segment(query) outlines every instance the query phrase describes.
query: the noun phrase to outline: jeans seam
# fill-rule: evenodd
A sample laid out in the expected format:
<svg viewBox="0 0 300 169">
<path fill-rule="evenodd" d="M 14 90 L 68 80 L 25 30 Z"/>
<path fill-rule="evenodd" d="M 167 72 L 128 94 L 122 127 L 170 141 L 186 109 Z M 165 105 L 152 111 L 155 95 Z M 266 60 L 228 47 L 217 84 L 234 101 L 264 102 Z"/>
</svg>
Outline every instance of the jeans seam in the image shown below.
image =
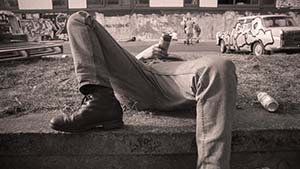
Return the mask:
<svg viewBox="0 0 300 169">
<path fill-rule="evenodd" d="M 203 110 L 203 100 L 200 99 L 202 98 L 198 98 L 197 95 L 198 93 L 199 95 L 199 91 L 198 91 L 201 87 L 202 86 L 203 88 L 202 82 L 203 84 L 203 75 L 198 75 L 200 76 L 196 83 L 197 85 L 199 82 L 200 86 L 196 87 L 196 92 L 195 96 L 198 103 L 202 105 L 201 106 L 202 108 L 200 109 L 201 117 L 201 123 L 202 121 L 201 129 L 202 135 L 201 140 L 202 146 L 201 144 L 202 149 L 201 156 L 202 156 L 201 161 L 202 159 L 203 168 L 201 169 L 206 169 L 207 167 L 206 162 L 206 158 L 207 154 L 205 154 L 206 150 L 205 142 L 206 138 L 206 131 L 207 133 L 205 126 L 206 118 L 205 114 Z M 198 69 L 197 72 L 199 71 Z"/>
<path fill-rule="evenodd" d="M 88 37 L 90 42 L 92 42 L 91 37 L 90 38 L 91 34 L 90 33 L 89 34 L 90 30 L 93 26 L 89 24 L 87 24 L 87 19 L 88 19 L 90 15 L 84 17 L 85 25 L 86 28 L 88 32 L 89 37 L 88 35 Z M 92 64 L 93 70 L 93 81 L 94 79 L 98 79 L 97 73 L 98 74 L 96 70 L 96 65 L 94 64 Z M 92 56 L 94 56 L 95 53 L 93 45 L 92 46 Z M 93 62 L 96 63 L 95 59 L 97 58 L 93 57 L 92 58 L 93 58 Z"/>
<path fill-rule="evenodd" d="M 203 169 L 207 168 L 206 167 L 206 162 L 205 158 L 207 156 L 203 153 L 205 153 L 205 147 L 206 149 L 205 144 L 206 134 L 205 127 L 205 123 L 204 125 L 205 121 L 205 115 L 202 109 L 201 110 L 201 117 L 202 125 L 201 127 L 203 136 L 202 137 L 202 153 L 201 153 L 203 165 Z"/>
<path fill-rule="evenodd" d="M 149 71 L 154 74 L 156 75 L 163 76 L 177 76 L 186 75 L 195 74 L 195 72 L 182 73 L 178 74 L 166 74 L 150 71 L 152 70 L 146 70 Z"/>
</svg>

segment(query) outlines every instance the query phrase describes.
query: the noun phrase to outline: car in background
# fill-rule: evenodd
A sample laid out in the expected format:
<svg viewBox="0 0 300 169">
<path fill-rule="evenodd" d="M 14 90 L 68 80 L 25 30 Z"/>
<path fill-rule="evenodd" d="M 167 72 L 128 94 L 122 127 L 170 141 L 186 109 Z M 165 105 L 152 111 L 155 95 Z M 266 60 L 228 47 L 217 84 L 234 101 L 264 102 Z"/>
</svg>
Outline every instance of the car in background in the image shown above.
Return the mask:
<svg viewBox="0 0 300 169">
<path fill-rule="evenodd" d="M 265 53 L 269 53 L 277 51 L 281 51 L 300 50 L 300 27 L 296 25 L 296 24 L 292 17 L 285 15 L 260 15 L 258 16 L 251 16 L 243 17 L 239 18 L 237 22 L 233 28 L 231 32 L 218 32 L 216 36 L 216 44 L 220 46 L 220 50 L 223 54 L 228 51 L 237 51 L 252 52 L 254 55 L 259 56 L 263 55 Z"/>
<path fill-rule="evenodd" d="M 61 54 L 63 51 L 63 46 L 61 43 L 41 42 L 30 42 L 28 38 L 27 34 L 24 33 L 18 18 L 17 18 L 13 12 L 9 11 L 0 11 L 0 61 L 5 61 L 9 60 L 22 59 L 34 57 L 38 57 L 48 55 Z"/>
<path fill-rule="evenodd" d="M 15 42 L 19 41 L 23 41 L 23 42 L 28 40 L 27 36 L 23 31 L 21 28 L 20 22 L 19 21 L 12 12 L 8 11 L 0 11 L 0 44 L 5 43 Z"/>
</svg>

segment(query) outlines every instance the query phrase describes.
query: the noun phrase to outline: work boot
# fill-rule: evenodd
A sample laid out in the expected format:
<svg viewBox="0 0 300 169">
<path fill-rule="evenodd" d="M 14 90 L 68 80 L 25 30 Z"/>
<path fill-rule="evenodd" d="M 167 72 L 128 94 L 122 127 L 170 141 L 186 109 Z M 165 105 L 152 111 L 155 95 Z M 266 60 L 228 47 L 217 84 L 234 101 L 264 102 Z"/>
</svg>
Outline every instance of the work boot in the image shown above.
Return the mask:
<svg viewBox="0 0 300 169">
<path fill-rule="evenodd" d="M 81 107 L 79 111 L 69 115 L 64 113 L 57 116 L 50 120 L 50 124 L 51 128 L 61 131 L 72 132 L 76 132 L 83 131 L 98 127 L 102 127 L 104 129 L 111 129 L 120 128 L 123 126 L 122 115 L 123 117 L 123 112 L 119 102 L 115 97 L 112 89 L 108 88 L 100 88 L 88 94 L 83 98 Z"/>
</svg>

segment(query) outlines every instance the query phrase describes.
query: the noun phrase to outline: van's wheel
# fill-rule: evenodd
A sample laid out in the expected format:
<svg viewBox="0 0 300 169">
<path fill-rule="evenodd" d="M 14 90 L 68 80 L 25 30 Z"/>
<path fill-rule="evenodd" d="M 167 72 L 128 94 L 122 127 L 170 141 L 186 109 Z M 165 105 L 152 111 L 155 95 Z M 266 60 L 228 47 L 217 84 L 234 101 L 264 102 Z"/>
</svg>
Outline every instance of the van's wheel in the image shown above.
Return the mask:
<svg viewBox="0 0 300 169">
<path fill-rule="evenodd" d="M 63 50 L 59 47 L 55 47 L 52 49 L 56 52 L 54 53 L 61 53 L 62 51 Z"/>
<path fill-rule="evenodd" d="M 226 41 L 222 40 L 220 42 L 220 49 L 221 53 L 225 53 L 227 50 L 227 46 L 226 48 L 225 42 Z"/>
<path fill-rule="evenodd" d="M 22 51 L 19 51 L 20 55 L 23 57 L 28 57 L 28 52 L 24 50 L 20 50 Z"/>
<path fill-rule="evenodd" d="M 263 44 L 260 42 L 255 42 L 255 44 L 253 46 L 252 51 L 255 56 L 263 56 L 261 55 L 265 54 L 265 50 Z"/>
</svg>

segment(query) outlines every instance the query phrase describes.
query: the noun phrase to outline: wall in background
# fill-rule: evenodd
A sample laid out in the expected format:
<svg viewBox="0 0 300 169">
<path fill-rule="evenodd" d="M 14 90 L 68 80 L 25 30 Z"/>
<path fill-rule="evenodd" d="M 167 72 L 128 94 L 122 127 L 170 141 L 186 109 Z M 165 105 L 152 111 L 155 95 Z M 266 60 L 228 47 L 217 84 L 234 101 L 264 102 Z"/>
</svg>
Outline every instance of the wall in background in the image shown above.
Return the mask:
<svg viewBox="0 0 300 169">
<path fill-rule="evenodd" d="M 112 35 L 112 36 L 118 40 L 124 40 L 132 38 L 133 36 L 137 38 L 137 40 L 142 40 L 146 41 L 159 39 L 162 32 L 176 32 L 179 39 L 184 39 L 185 35 L 183 31 L 183 18 L 186 14 L 166 14 L 162 15 L 158 14 L 136 14 L 120 16 L 105 16 L 100 13 L 95 13 L 96 20 L 102 24 Z M 217 32 L 222 31 L 231 31 L 238 17 L 256 15 L 261 13 L 249 12 L 226 11 L 222 13 L 194 12 L 190 12 L 193 19 L 200 27 L 202 31 L 201 34 L 201 40 L 214 40 Z M 54 19 L 36 18 L 32 17 L 31 19 L 20 19 L 24 30 L 29 35 L 30 39 L 40 39 L 40 36 L 44 36 L 53 37 L 57 39 L 68 39 L 67 36 L 65 27 L 66 19 L 68 15 L 64 13 L 60 13 L 61 18 L 55 17 Z M 280 14 L 286 14 L 293 17 L 298 25 L 300 25 L 300 12 L 290 11 L 282 12 Z M 45 31 L 41 30 L 45 28 Z M 277 11 L 276 14 L 279 14 Z"/>
<path fill-rule="evenodd" d="M 276 3 L 276 7 L 280 8 L 283 7 L 296 7 L 297 9 L 297 6 L 300 10 L 300 0 L 277 0 Z"/>
<path fill-rule="evenodd" d="M 170 14 L 160 15 L 156 14 L 148 15 L 137 14 L 121 16 L 106 17 L 102 14 L 98 13 L 96 15 L 97 20 L 117 39 L 126 39 L 130 38 L 134 36 L 138 39 L 143 40 L 155 40 L 159 38 L 164 31 L 169 32 L 177 32 L 179 40 L 185 37 L 183 30 L 183 25 L 182 21 L 185 14 Z M 211 40 L 215 39 L 215 36 L 218 31 L 230 31 L 236 22 L 237 18 L 244 16 L 256 15 L 260 13 L 248 12 L 244 12 L 228 11 L 223 13 L 209 13 L 205 12 L 191 13 L 193 19 L 200 27 L 202 31 L 201 36 L 201 40 Z M 295 20 L 298 25 L 300 24 L 300 12 L 293 12 L 282 12 L 282 14 L 286 14 L 292 16 Z"/>
<path fill-rule="evenodd" d="M 178 38 L 183 39 L 184 37 L 182 21 L 186 13 L 190 11 L 195 22 L 202 28 L 201 40 L 214 40 L 217 32 L 230 30 L 238 17 L 261 14 L 272 13 L 283 13 L 294 17 L 297 23 L 300 24 L 300 9 L 300 0 L 250 0 L 246 1 L 236 0 L 176 0 L 172 1 L 162 0 L 151 0 L 147 1 L 141 0 L 134 1 L 126 0 L 115 0 L 116 4 L 111 4 L 112 1 L 101 0 L 97 1 L 93 0 L 44 0 L 38 3 L 33 0 L 0 0 L 0 7 L 8 8 L 10 5 L 13 12 L 17 13 L 23 19 L 22 23 L 24 31 L 33 39 L 39 39 L 39 36 L 47 36 L 48 33 L 50 37 L 67 39 L 65 35 L 66 31 L 61 31 L 65 24 L 56 18 L 45 18 L 43 14 L 52 13 L 56 16 L 60 14 L 67 16 L 79 10 L 88 10 L 91 14 L 96 16 L 97 20 L 102 23 L 109 32 L 117 39 L 128 39 L 134 36 L 141 40 L 154 40 L 159 38 L 162 32 L 177 32 Z M 283 10 L 278 10 L 274 7 L 285 9 Z M 30 18 L 29 15 L 38 16 Z M 43 27 L 48 31 L 42 31 Z M 44 20 L 40 21 L 42 17 Z"/>
</svg>

